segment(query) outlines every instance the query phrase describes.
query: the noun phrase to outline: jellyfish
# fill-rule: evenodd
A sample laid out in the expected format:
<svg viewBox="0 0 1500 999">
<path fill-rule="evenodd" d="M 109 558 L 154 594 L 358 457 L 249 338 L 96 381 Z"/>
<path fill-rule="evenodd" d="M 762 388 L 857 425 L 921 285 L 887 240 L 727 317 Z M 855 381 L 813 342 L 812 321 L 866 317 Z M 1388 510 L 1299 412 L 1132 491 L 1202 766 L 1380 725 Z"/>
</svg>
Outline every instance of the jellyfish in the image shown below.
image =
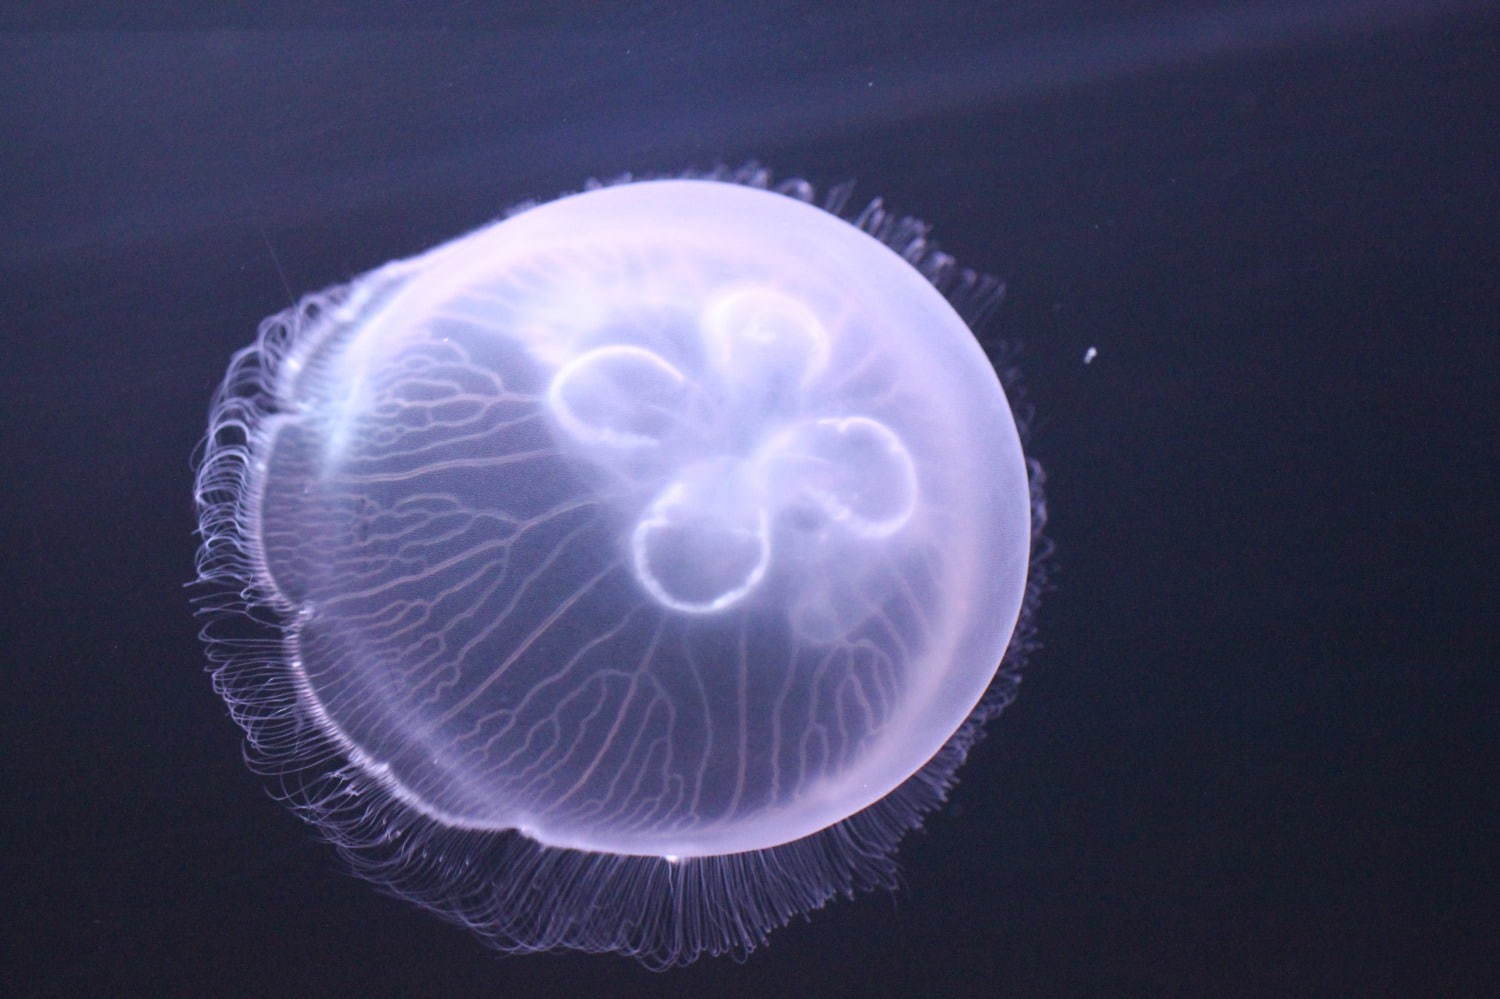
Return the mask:
<svg viewBox="0 0 1500 999">
<path fill-rule="evenodd" d="M 818 202 L 811 186 L 753 169 L 592 185 L 312 296 L 262 324 L 256 342 L 236 355 L 215 400 L 196 475 L 204 630 L 215 686 L 246 733 L 249 759 L 362 877 L 466 926 L 499 951 L 614 951 L 656 968 L 755 949 L 774 929 L 836 897 L 894 883 L 898 842 L 942 802 L 982 725 L 1012 699 L 1037 581 L 1029 571 L 1042 505 L 1002 381 L 964 319 L 995 303 L 999 285 L 961 268 L 929 243 L 926 226 L 872 205 L 850 217 L 844 188 Z"/>
</svg>

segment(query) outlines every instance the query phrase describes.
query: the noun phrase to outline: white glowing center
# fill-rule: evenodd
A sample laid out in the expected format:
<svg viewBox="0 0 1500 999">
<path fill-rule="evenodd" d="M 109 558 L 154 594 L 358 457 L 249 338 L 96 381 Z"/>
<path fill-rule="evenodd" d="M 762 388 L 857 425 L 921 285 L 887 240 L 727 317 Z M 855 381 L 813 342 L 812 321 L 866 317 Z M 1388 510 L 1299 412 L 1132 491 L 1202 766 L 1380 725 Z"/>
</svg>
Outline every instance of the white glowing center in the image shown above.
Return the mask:
<svg viewBox="0 0 1500 999">
<path fill-rule="evenodd" d="M 549 385 L 545 397 L 558 426 L 599 464 L 625 475 L 639 466 L 641 451 L 655 450 L 651 464 L 663 484 L 642 510 L 630 534 L 631 569 L 639 583 L 660 605 L 686 613 L 713 613 L 735 605 L 765 579 L 774 557 L 770 525 L 787 517 L 808 533 L 836 532 L 875 543 L 906 525 L 917 503 L 917 476 L 911 456 L 900 437 L 886 424 L 863 415 L 805 416 L 806 397 L 827 363 L 830 337 L 811 310 L 791 297 L 769 288 L 737 287 L 710 297 L 697 320 L 704 351 L 702 370 L 691 374 L 650 349 L 630 344 L 594 346 L 560 366 Z"/>
</svg>

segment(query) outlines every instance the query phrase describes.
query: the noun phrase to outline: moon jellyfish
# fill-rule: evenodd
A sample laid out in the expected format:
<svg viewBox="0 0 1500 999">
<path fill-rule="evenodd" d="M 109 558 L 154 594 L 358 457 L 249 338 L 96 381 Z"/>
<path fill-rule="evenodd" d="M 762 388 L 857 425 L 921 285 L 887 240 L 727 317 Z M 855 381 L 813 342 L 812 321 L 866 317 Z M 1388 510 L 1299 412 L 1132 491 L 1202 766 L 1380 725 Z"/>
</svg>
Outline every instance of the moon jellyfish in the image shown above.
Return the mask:
<svg viewBox="0 0 1500 999">
<path fill-rule="evenodd" d="M 894 883 L 898 841 L 942 801 L 982 725 L 1012 698 L 1036 581 L 1027 577 L 1041 506 L 1001 380 L 963 318 L 994 303 L 999 288 L 934 249 L 921 222 L 889 215 L 878 201 L 851 217 L 839 191 L 819 204 L 810 186 L 749 171 L 590 186 L 310 297 L 261 325 L 257 342 L 236 355 L 215 401 L 197 475 L 205 633 L 217 688 L 246 732 L 251 760 L 364 878 L 465 925 L 504 952 L 570 949 L 627 954 L 654 968 L 756 948 L 771 930 L 840 896 Z"/>
</svg>

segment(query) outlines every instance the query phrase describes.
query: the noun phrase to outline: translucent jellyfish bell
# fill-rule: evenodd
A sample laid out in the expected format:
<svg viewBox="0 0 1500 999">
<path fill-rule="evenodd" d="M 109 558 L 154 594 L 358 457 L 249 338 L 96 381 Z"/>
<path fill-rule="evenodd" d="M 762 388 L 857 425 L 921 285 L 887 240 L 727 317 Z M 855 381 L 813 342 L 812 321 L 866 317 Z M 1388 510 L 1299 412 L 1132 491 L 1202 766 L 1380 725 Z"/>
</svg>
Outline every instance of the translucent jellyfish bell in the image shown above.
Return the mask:
<svg viewBox="0 0 1500 999">
<path fill-rule="evenodd" d="M 1009 699 L 1014 674 L 998 670 L 1026 601 L 1034 502 L 1014 419 L 998 378 L 961 316 L 932 282 L 985 295 L 924 242 L 925 228 L 871 208 L 851 222 L 808 202 L 804 184 L 771 191 L 751 176 L 619 183 L 538 206 L 313 298 L 263 325 L 259 342 L 237 356 L 216 404 L 199 479 L 203 581 L 221 584 L 207 631 L 219 688 L 248 732 L 256 761 L 292 787 L 291 800 L 366 876 L 470 926 L 499 948 L 615 950 L 659 966 L 756 946 L 770 929 L 840 893 L 891 881 L 897 840 L 940 801 L 980 724 Z M 245 639 L 269 627 L 274 644 Z"/>
</svg>

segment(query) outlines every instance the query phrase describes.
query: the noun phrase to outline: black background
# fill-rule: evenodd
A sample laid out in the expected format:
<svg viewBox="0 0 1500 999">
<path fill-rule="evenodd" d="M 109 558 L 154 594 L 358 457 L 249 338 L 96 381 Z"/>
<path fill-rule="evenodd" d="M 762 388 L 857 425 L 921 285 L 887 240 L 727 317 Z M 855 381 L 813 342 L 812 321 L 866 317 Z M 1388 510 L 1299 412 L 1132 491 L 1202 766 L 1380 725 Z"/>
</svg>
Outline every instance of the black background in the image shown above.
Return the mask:
<svg viewBox="0 0 1500 999">
<path fill-rule="evenodd" d="M 1496 427 L 1500 18 L 1482 4 L 1350 3 L 1173 4 L 600 6 L 496 17 L 489 5 L 289 8 L 186 5 L 180 12 L 105 14 L 94 4 L 16 5 L 0 22 L 0 568 L 4 682 L 4 921 L 0 993 L 25 996 L 849 995 L 1478 994 L 1496 979 Z M 1010 282 L 994 333 L 1016 343 L 1036 417 L 1032 450 L 1047 469 L 1057 572 L 1023 693 L 976 751 L 949 806 L 904 846 L 906 888 L 838 904 L 780 931 L 744 965 L 717 959 L 658 976 L 612 956 L 494 957 L 464 933 L 358 883 L 241 765 L 238 734 L 210 689 L 187 600 L 194 548 L 189 458 L 228 356 L 289 299 L 458 234 L 524 198 L 548 198 L 591 177 L 750 160 L 825 184 L 856 178 L 859 192 L 928 218 L 950 252 Z"/>
</svg>

